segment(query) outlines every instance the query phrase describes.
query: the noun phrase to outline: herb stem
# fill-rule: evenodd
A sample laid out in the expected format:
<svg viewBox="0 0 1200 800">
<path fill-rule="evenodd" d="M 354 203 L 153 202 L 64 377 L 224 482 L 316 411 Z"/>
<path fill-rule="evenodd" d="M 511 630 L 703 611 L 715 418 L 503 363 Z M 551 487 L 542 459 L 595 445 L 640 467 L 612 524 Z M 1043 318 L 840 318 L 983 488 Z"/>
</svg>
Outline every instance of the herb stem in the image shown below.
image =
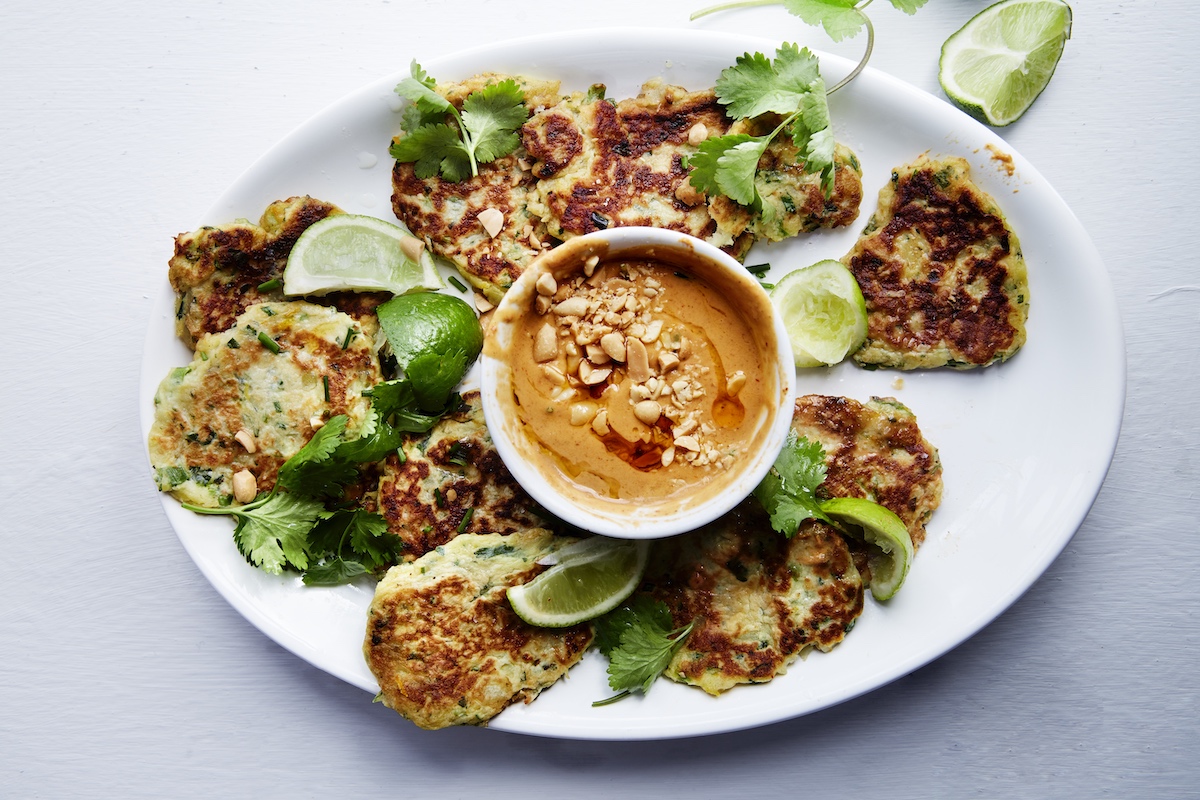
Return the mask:
<svg viewBox="0 0 1200 800">
<path fill-rule="evenodd" d="M 249 503 L 237 507 L 217 508 L 212 508 L 197 506 L 184 501 L 180 502 L 181 507 L 194 513 L 212 515 L 240 515 L 245 512 L 253 510 L 263 505 L 275 495 L 275 490 L 260 495 Z"/>
<path fill-rule="evenodd" d="M 861 11 L 872 1 L 868 0 L 854 9 L 864 21 L 867 32 L 867 44 L 863 55 L 860 61 L 850 73 L 832 87 L 827 90 L 827 96 L 831 95 L 852 81 L 862 72 L 872 55 L 874 42 L 874 29 L 870 18 Z"/>
<path fill-rule="evenodd" d="M 691 14 L 689 19 L 693 21 L 710 14 L 718 12 L 743 8 L 755 7 L 773 5 L 783 5 L 782 0 L 739 0 L 736 2 L 724 3 L 704 8 Z"/>
<path fill-rule="evenodd" d="M 474 150 L 474 141 L 458 109 L 452 103 L 449 104 L 450 110 L 456 120 L 463 142 L 467 145 L 466 149 L 471 169 L 472 177 L 478 177 L 478 166 Z"/>
<path fill-rule="evenodd" d="M 592 707 L 599 707 L 611 704 L 631 695 L 631 690 L 624 690 L 608 698 L 592 702 Z"/>
</svg>

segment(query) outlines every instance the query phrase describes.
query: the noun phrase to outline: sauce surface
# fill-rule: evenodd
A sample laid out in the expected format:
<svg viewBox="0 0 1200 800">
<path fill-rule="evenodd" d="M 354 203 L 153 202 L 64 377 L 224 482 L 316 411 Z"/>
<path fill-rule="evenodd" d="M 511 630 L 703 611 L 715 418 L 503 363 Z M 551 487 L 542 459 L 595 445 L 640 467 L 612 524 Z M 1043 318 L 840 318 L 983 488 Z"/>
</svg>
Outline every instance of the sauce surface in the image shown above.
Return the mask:
<svg viewBox="0 0 1200 800">
<path fill-rule="evenodd" d="M 552 484 L 578 502 L 622 500 L 640 505 L 668 502 L 672 506 L 713 495 L 749 448 L 761 441 L 777 403 L 779 388 L 765 379 L 773 352 L 761 330 L 770 327 L 770 304 L 765 298 L 741 299 L 745 293 L 685 265 L 657 260 L 652 253 L 601 260 L 594 255 L 582 264 L 541 274 L 534 293 L 524 298 L 505 359 L 512 371 L 513 411 L 519 418 L 527 441 L 524 454 Z"/>
</svg>

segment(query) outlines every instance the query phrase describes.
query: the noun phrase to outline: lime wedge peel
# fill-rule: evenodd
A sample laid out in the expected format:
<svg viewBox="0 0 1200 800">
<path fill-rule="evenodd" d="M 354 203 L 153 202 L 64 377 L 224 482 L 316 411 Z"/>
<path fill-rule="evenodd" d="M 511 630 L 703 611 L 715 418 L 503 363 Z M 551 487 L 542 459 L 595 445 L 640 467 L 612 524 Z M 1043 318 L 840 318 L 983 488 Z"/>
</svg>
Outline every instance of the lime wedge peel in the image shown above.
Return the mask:
<svg viewBox="0 0 1200 800">
<path fill-rule="evenodd" d="M 567 627 L 595 618 L 615 608 L 637 589 L 645 570 L 649 551 L 649 542 L 612 539 L 600 536 L 593 536 L 562 548 L 539 563 L 554 565 L 528 583 L 508 588 L 507 596 L 514 611 L 526 622 L 541 627 Z"/>
<path fill-rule="evenodd" d="M 939 81 L 947 96 L 967 113 L 993 126 L 1005 126 L 1015 121 L 1028 109 L 1050 82 L 1071 32 L 1072 10 L 1063 0 L 1003 0 L 977 14 L 943 44 L 939 65 Z"/>
<path fill-rule="evenodd" d="M 889 509 L 870 501 L 856 498 L 834 498 L 821 504 L 821 510 L 846 532 L 867 542 L 872 547 L 868 560 L 871 572 L 870 589 L 876 600 L 888 600 L 900 589 L 910 568 L 914 555 L 914 550 L 910 535 L 903 521 Z"/>
<path fill-rule="evenodd" d="M 388 291 L 398 295 L 413 291 L 439 289 L 443 283 L 432 256 L 420 240 L 403 227 L 374 217 L 346 214 L 337 214 L 318 221 L 305 230 L 297 240 L 289 256 L 284 275 L 284 292 L 288 295 L 319 295 L 335 291 Z"/>
<path fill-rule="evenodd" d="M 770 297 L 788 332 L 797 368 L 809 368 L 837 364 L 863 344 L 867 334 L 867 319 L 865 301 L 853 275 L 845 265 L 835 260 L 826 260 L 784 275 L 771 291 Z"/>
</svg>

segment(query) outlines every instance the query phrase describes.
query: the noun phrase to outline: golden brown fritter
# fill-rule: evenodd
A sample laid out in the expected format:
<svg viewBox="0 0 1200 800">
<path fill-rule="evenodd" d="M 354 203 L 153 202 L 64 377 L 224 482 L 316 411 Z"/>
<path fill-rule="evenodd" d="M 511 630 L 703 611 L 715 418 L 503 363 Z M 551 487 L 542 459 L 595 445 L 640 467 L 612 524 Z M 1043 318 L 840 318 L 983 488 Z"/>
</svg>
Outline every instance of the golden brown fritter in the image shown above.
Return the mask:
<svg viewBox="0 0 1200 800">
<path fill-rule="evenodd" d="M 513 478 L 496 451 L 484 421 L 479 391 L 465 392 L 461 408 L 440 420 L 428 434 L 409 437 L 403 448 L 407 460 L 400 464 L 396 456 L 388 456 L 378 488 L 378 509 L 388 522 L 389 530 L 404 541 L 403 559 L 410 562 L 462 533 L 491 533 L 506 534 L 534 527 L 544 527 L 550 522 L 535 511 L 536 505 Z"/>
<path fill-rule="evenodd" d="M 211 507 L 228 504 L 232 497 L 232 475 L 245 468 L 255 475 L 259 492 L 273 488 L 279 467 L 313 436 L 312 420 L 347 414 L 350 434 L 358 430 L 370 406 L 362 391 L 381 381 L 379 361 L 372 347 L 376 326 L 373 316 L 359 321 L 334 309 L 299 301 L 253 305 L 240 316 L 231 330 L 202 337 L 196 345 L 196 356 L 190 365 L 173 370 L 161 383 L 155 396 L 155 417 L 149 437 L 150 459 L 159 488 L 193 504 Z M 254 452 L 234 437 L 243 430 L 249 434 Z M 277 354 L 259 339 L 261 333 L 279 348 Z M 348 330 L 359 331 L 344 348 Z"/>
<path fill-rule="evenodd" d="M 925 539 L 925 524 L 940 503 L 942 488 L 942 468 L 937 449 L 924 438 L 911 411 L 893 398 L 872 398 L 866 405 L 846 397 L 807 395 L 796 400 L 792 426 L 796 433 L 822 445 L 826 452 L 827 475 L 821 491 L 829 497 L 864 498 L 880 504 L 897 514 L 908 528 L 914 547 L 918 547 Z"/>
<path fill-rule="evenodd" d="M 550 233 L 559 240 L 615 226 L 650 226 L 676 230 L 711 241 L 741 259 L 752 243 L 752 236 L 716 240 L 717 228 L 703 196 L 688 192 L 685 158 L 695 153 L 704 137 L 723 135 L 730 123 L 712 90 L 693 92 L 655 80 L 647 83 L 636 98 L 615 102 L 577 93 L 535 116 L 522 128 L 522 143 L 532 159 Z"/>
<path fill-rule="evenodd" d="M 551 242 L 544 222 L 535 180 L 522 148 L 513 153 L 479 166 L 477 175 L 456 184 L 438 177 L 418 178 L 413 163 L 396 163 L 393 169 L 393 212 L 416 235 L 426 240 L 434 253 L 451 261 L 467 281 L 494 303 L 498 303 L 505 290 L 518 278 L 525 266 Z M 459 83 L 440 84 L 434 89 L 458 108 L 470 93 L 510 77 L 486 73 Z M 538 81 L 516 76 L 531 112 L 558 102 L 558 81 Z M 477 218 L 484 209 L 493 209 L 503 214 L 503 227 L 496 236 L 490 236 Z"/>
<path fill-rule="evenodd" d="M 678 627 L 695 620 L 694 629 L 665 672 L 670 679 L 696 686 L 714 695 L 744 683 L 762 683 L 780 674 L 808 647 L 828 651 L 840 642 L 863 609 L 863 584 L 847 544 L 834 529 L 814 521 L 806 522 L 790 540 L 772 529 L 768 517 L 752 497 L 719 520 L 698 531 L 655 542 L 647 574 L 640 591 L 666 603 Z"/>
<path fill-rule="evenodd" d="M 302 195 L 268 205 L 257 225 L 243 220 L 220 226 L 208 226 L 176 237 L 174 254 L 169 263 L 169 280 L 178 297 L 176 308 L 176 332 L 190 348 L 203 335 L 227 330 L 244 310 L 255 303 L 286 300 L 281 287 L 264 292 L 258 286 L 282 277 L 291 250 L 299 236 L 315 222 L 342 211 L 334 205 Z M 390 294 L 339 292 L 311 300 L 317 304 L 333 306 L 357 318 L 367 316 Z"/>
<path fill-rule="evenodd" d="M 532 529 L 507 536 L 470 534 L 460 536 L 413 562 L 394 566 L 378 585 L 369 612 L 363 653 L 380 686 L 383 703 L 423 728 L 435 729 L 455 725 L 481 725 L 515 701 L 529 702 L 578 661 L 592 641 L 592 629 L 586 624 L 560 629 L 537 628 L 522 621 L 510 608 L 505 594 L 508 587 L 530 581 L 544 569 L 535 562 L 577 539 L 553 536 L 548 530 Z"/>
<path fill-rule="evenodd" d="M 966 369 L 1009 359 L 1024 344 L 1029 301 L 1026 267 L 1018 240 L 994 200 L 971 183 L 967 161 L 958 157 L 932 160 L 923 154 L 913 163 L 897 168 L 879 195 L 879 207 L 851 252 L 843 259 L 853 273 L 863 293 L 868 312 L 868 339 L 853 357 L 861 365 L 909 369 L 947 367 Z"/>
</svg>

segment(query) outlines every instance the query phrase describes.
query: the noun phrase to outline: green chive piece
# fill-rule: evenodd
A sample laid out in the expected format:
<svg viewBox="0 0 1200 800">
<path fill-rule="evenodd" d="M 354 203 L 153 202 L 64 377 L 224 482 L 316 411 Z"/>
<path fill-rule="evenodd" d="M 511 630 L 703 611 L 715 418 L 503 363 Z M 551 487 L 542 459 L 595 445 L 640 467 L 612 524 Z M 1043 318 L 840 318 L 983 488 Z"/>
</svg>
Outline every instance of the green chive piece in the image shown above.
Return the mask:
<svg viewBox="0 0 1200 800">
<path fill-rule="evenodd" d="M 257 337 L 261 344 L 273 353 L 278 355 L 281 351 L 281 348 L 279 344 L 267 334 L 261 330 Z"/>
<path fill-rule="evenodd" d="M 461 443 L 455 442 L 449 449 L 447 453 L 447 461 L 452 464 L 459 466 L 466 466 L 468 462 L 466 453 L 462 452 Z"/>
<path fill-rule="evenodd" d="M 352 327 L 347 329 L 346 335 L 341 345 L 341 349 L 344 350 L 347 348 L 353 339 L 357 335 L 357 331 Z"/>
<path fill-rule="evenodd" d="M 239 349 L 240 345 L 235 338 L 231 338 L 225 343 L 229 349 Z"/>
<path fill-rule="evenodd" d="M 257 288 L 259 292 L 269 292 L 279 288 L 282 286 L 282 281 L 278 279 L 272 279 L 260 284 Z"/>
<path fill-rule="evenodd" d="M 329 382 L 328 376 L 322 376 L 323 389 L 324 393 L 324 401 L 329 402 L 330 401 Z"/>
<path fill-rule="evenodd" d="M 474 511 L 474 507 L 468 507 L 465 512 L 463 518 L 457 528 L 457 533 L 461 534 L 466 530 L 473 516 Z"/>
<path fill-rule="evenodd" d="M 766 273 L 771 267 L 771 263 L 761 263 L 763 264 L 749 265 L 744 268 L 749 272 L 757 276 L 760 276 Z"/>
<path fill-rule="evenodd" d="M 407 462 L 407 457 L 405 452 L 402 447 L 396 449 L 396 456 L 399 464 L 403 464 Z"/>
<path fill-rule="evenodd" d="M 449 276 L 448 281 L 460 291 L 466 293 L 468 290 L 467 286 L 460 281 L 457 277 L 453 276 Z"/>
</svg>

